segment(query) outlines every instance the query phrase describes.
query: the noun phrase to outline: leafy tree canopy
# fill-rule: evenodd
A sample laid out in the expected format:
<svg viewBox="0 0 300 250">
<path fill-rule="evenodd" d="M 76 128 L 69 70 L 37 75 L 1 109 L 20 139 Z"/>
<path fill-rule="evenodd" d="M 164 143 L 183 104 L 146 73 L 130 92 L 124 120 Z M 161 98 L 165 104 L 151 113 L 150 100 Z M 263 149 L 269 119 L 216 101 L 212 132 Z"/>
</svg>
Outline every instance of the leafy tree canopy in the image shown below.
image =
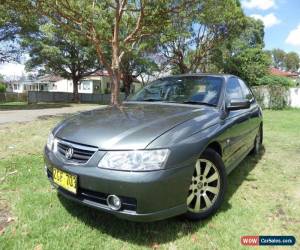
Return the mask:
<svg viewBox="0 0 300 250">
<path fill-rule="evenodd" d="M 271 52 L 272 57 L 273 61 L 273 66 L 275 66 L 277 68 L 282 68 L 284 67 L 284 63 L 286 54 L 282 49 L 273 49 Z"/>
<path fill-rule="evenodd" d="M 78 102 L 78 83 L 83 77 L 87 76 L 100 68 L 95 51 L 88 41 L 79 37 L 73 32 L 64 32 L 58 25 L 54 24 L 47 18 L 32 13 L 29 18 L 33 19 L 30 31 L 24 24 L 20 24 L 22 29 L 27 28 L 27 32 L 21 32 L 20 35 L 22 48 L 27 51 L 30 57 L 26 62 L 26 70 L 30 71 L 37 68 L 40 72 L 47 73 L 52 73 L 73 81 L 73 86 L 74 100 Z"/>
<path fill-rule="evenodd" d="M 4 93 L 6 90 L 6 85 L 5 84 L 0 82 L 0 93 Z"/>
<path fill-rule="evenodd" d="M 30 58 L 26 63 L 26 69 L 31 70 L 42 66 L 48 72 L 57 74 L 68 79 L 73 79 L 78 81 L 83 77 L 88 75 L 96 69 L 99 65 L 93 49 L 87 41 L 83 39 L 79 39 L 73 32 L 66 33 L 58 27 L 50 22 L 46 22 L 46 23 L 39 25 L 38 31 L 23 37 L 22 45 L 29 50 Z"/>
<path fill-rule="evenodd" d="M 288 70 L 293 71 L 297 71 L 299 69 L 300 65 L 300 60 L 299 55 L 295 52 L 290 52 L 286 54 L 284 60 L 285 68 Z"/>
<path fill-rule="evenodd" d="M 245 17 L 239 4 L 234 0 L 208 0 L 202 2 L 195 8 L 187 10 L 183 13 L 179 13 L 172 16 L 170 28 L 166 32 L 162 34 L 161 39 L 160 51 L 162 52 L 165 58 L 165 64 L 170 65 L 173 72 L 176 73 L 184 73 L 200 71 L 206 71 L 210 56 L 211 51 L 218 46 L 226 41 L 229 41 L 240 33 L 245 23 Z"/>
<path fill-rule="evenodd" d="M 269 54 L 263 51 L 264 44 L 263 40 L 264 34 L 264 27 L 262 22 L 254 19 L 250 17 L 247 17 L 244 29 L 239 36 L 231 41 L 225 43 L 214 51 L 214 62 L 218 68 L 222 71 L 226 73 L 234 74 L 240 77 L 246 81 L 251 85 L 257 85 L 257 80 L 267 74 L 269 67 L 271 63 Z"/>
<path fill-rule="evenodd" d="M 294 84 L 292 80 L 286 77 L 277 76 L 273 75 L 265 75 L 257 81 L 257 85 L 278 85 L 288 87 L 293 86 Z"/>
<path fill-rule="evenodd" d="M 272 58 L 272 63 L 274 67 L 291 71 L 297 71 L 300 67 L 300 60 L 299 55 L 295 52 L 291 52 L 287 53 L 281 49 L 274 49 L 270 51 Z"/>
<path fill-rule="evenodd" d="M 258 79 L 266 75 L 268 68 L 270 64 L 269 56 L 262 50 L 258 48 L 247 48 L 241 52 L 231 57 L 227 62 L 224 68 L 226 72 L 239 76 L 251 85 L 257 85 Z"/>
</svg>

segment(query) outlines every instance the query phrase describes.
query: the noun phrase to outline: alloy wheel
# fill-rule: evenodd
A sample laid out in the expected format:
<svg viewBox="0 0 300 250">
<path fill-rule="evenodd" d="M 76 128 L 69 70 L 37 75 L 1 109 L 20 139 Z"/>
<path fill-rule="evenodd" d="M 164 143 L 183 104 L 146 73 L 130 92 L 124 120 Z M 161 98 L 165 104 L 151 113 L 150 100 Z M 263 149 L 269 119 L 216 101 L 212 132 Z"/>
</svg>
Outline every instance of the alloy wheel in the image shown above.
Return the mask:
<svg viewBox="0 0 300 250">
<path fill-rule="evenodd" d="M 217 198 L 220 191 L 220 175 L 218 170 L 216 166 L 210 161 L 206 159 L 198 159 L 196 163 L 195 168 L 189 190 L 187 201 L 188 210 L 192 212 L 197 213 L 205 211 L 211 207 L 215 202 Z"/>
</svg>

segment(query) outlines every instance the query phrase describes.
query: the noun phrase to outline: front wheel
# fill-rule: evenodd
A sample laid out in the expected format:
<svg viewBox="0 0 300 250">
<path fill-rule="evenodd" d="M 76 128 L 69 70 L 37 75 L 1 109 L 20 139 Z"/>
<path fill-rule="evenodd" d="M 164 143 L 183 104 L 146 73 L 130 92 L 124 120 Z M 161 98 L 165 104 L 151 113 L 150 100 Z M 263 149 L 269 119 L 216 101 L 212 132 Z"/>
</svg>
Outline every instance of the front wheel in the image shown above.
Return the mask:
<svg viewBox="0 0 300 250">
<path fill-rule="evenodd" d="M 206 149 L 201 156 L 197 161 L 195 165 L 194 171 L 189 188 L 186 202 L 187 204 L 188 211 L 186 214 L 186 218 L 193 220 L 198 220 L 206 218 L 214 214 L 221 205 L 223 201 L 226 190 L 227 184 L 227 177 L 224 165 L 222 159 L 218 153 L 211 149 Z"/>
</svg>

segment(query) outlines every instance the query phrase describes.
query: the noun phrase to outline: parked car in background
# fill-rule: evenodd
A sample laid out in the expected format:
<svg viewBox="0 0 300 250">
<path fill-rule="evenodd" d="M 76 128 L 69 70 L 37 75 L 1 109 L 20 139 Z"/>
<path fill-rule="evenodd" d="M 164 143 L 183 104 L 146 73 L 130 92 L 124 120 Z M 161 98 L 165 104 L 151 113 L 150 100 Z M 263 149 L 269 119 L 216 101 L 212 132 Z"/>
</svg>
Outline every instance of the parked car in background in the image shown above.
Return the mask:
<svg viewBox="0 0 300 250">
<path fill-rule="evenodd" d="M 50 134 L 45 149 L 45 168 L 48 178 L 61 194 L 70 199 L 116 215 L 122 218 L 139 221 L 152 221 L 183 214 L 190 219 L 196 220 L 205 218 L 214 214 L 223 202 L 227 184 L 227 175 L 251 152 L 258 153 L 262 143 L 263 133 L 262 112 L 251 91 L 244 81 L 234 75 L 212 74 L 197 74 L 166 77 L 155 81 L 145 87 L 127 101 L 120 107 L 111 107 L 85 112 L 67 119 L 56 126 Z"/>
</svg>

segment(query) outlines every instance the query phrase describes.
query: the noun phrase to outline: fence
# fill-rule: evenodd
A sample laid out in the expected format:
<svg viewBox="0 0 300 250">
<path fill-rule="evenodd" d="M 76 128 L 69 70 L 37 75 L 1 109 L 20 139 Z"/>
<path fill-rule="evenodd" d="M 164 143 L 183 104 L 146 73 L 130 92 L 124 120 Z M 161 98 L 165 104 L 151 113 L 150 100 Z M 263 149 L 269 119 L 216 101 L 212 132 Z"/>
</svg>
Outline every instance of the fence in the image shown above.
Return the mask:
<svg viewBox="0 0 300 250">
<path fill-rule="evenodd" d="M 290 101 L 289 105 L 292 107 L 295 107 L 300 108 L 300 88 L 290 88 L 289 91 L 290 97 Z"/>
<path fill-rule="evenodd" d="M 271 86 L 260 86 L 252 87 L 252 89 L 254 93 L 257 100 L 263 108 L 280 109 L 287 107 L 300 108 L 300 88 L 292 88 L 286 89 L 285 87 L 279 86 L 275 86 L 269 85 Z"/>
<path fill-rule="evenodd" d="M 0 102 L 27 102 L 27 93 L 0 93 Z"/>
<path fill-rule="evenodd" d="M 276 86 L 259 86 L 252 88 L 257 100 L 263 108 L 272 108 L 279 109 L 288 106 L 296 108 L 300 108 L 300 88 L 293 88 L 285 89 L 284 87 Z M 73 98 L 73 94 L 64 92 L 48 92 L 28 91 L 28 93 L 0 93 L 0 102 L 28 101 L 28 103 L 49 102 L 71 102 Z M 79 96 L 80 102 L 85 103 L 91 103 L 110 104 L 110 94 L 86 94 L 80 93 Z M 123 101 L 125 97 L 124 93 L 121 93 L 121 98 Z"/>
<path fill-rule="evenodd" d="M 73 98 L 73 93 L 59 92 L 45 92 L 39 91 L 41 92 L 35 91 L 28 91 L 28 103 L 49 102 L 71 102 Z M 110 102 L 110 94 L 87 94 L 79 93 L 79 99 L 81 103 L 94 103 L 109 104 Z M 121 98 L 123 101 L 125 97 L 124 93 L 121 93 Z"/>
</svg>

